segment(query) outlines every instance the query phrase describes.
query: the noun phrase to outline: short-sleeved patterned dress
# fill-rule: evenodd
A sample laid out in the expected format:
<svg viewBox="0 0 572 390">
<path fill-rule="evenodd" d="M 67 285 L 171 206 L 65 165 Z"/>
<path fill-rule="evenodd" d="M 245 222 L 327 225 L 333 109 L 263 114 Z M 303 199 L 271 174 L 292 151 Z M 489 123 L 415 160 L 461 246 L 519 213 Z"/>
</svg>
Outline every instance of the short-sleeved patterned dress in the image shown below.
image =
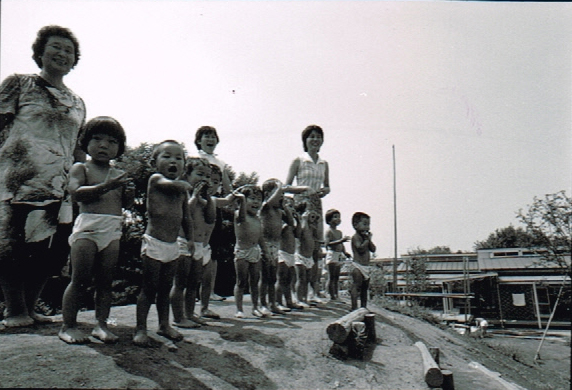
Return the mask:
<svg viewBox="0 0 572 390">
<path fill-rule="evenodd" d="M 3 130 L 3 141 L 0 147 L 0 241 L 0 251 L 8 238 L 14 234 L 12 227 L 13 221 L 12 211 L 19 205 L 28 205 L 25 220 L 25 242 L 35 242 L 43 240 L 55 233 L 58 221 L 59 206 L 64 198 L 70 168 L 74 162 L 74 152 L 81 127 L 85 120 L 86 110 L 83 100 L 69 89 L 62 90 L 55 87 L 38 75 L 12 75 L 5 79 L 0 86 L 0 114 L 13 118 Z"/>
</svg>

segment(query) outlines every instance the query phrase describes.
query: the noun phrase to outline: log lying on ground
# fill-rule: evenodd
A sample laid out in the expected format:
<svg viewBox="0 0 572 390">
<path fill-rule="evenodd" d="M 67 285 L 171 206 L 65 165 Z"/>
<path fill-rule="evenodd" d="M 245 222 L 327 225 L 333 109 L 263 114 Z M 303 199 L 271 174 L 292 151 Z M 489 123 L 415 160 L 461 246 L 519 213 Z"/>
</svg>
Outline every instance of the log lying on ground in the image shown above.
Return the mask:
<svg viewBox="0 0 572 390">
<path fill-rule="evenodd" d="M 431 387 L 441 387 L 443 381 L 443 377 L 442 373 L 440 369 L 434 360 L 426 346 L 421 342 L 416 342 L 415 345 L 420 351 L 422 356 L 423 362 L 424 378 L 426 383 Z"/>
<path fill-rule="evenodd" d="M 365 308 L 360 308 L 353 311 L 334 322 L 329 324 L 327 328 L 327 333 L 329 337 L 334 343 L 341 344 L 346 340 L 351 331 L 352 323 L 355 322 L 363 322 L 365 315 L 369 313 L 369 310 Z"/>
</svg>

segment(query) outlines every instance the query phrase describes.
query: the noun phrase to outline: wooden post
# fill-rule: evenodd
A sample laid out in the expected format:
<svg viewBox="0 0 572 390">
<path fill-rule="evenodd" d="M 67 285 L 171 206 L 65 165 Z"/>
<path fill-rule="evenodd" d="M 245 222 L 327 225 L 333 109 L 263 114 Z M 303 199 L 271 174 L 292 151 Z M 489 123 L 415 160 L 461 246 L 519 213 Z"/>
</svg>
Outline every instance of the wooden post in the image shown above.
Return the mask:
<svg viewBox="0 0 572 390">
<path fill-rule="evenodd" d="M 438 347 L 429 347 L 429 351 L 432 357 L 436 363 L 438 366 L 439 364 L 439 354 L 440 352 Z"/>
<path fill-rule="evenodd" d="M 420 351 L 422 356 L 423 364 L 424 378 L 426 383 L 431 387 L 441 387 L 443 381 L 443 377 L 442 373 L 440 369 L 432 357 L 427 348 L 422 342 L 416 342 L 415 345 Z"/>
<path fill-rule="evenodd" d="M 365 314 L 369 314 L 369 310 L 365 308 L 360 308 L 353 311 L 334 322 L 329 324 L 327 328 L 327 333 L 330 339 L 335 343 L 339 344 L 343 344 L 351 331 L 351 327 L 353 322 L 363 322 Z"/>
<path fill-rule="evenodd" d="M 442 390 L 454 390 L 454 386 L 453 373 L 449 370 L 442 370 L 443 380 L 442 386 Z"/>
<path fill-rule="evenodd" d="M 367 341 L 371 343 L 375 343 L 377 339 L 376 335 L 375 322 L 375 314 L 373 313 L 369 313 L 364 315 L 364 322 L 366 327 L 367 337 Z"/>
</svg>

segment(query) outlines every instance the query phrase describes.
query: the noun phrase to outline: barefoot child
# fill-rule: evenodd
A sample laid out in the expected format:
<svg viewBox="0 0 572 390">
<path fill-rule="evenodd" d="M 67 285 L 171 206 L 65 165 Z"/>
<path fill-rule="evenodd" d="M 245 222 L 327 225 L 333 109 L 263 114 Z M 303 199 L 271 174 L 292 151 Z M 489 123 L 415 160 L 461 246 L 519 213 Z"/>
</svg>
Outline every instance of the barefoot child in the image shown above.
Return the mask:
<svg viewBox="0 0 572 390">
<path fill-rule="evenodd" d="M 308 303 L 308 287 L 314 262 L 313 256 L 315 245 L 316 226 L 319 219 L 319 214 L 312 209 L 306 209 L 307 203 L 301 203 L 296 210 L 302 214 L 300 236 L 296 250 L 295 259 L 295 263 L 297 278 L 296 289 L 298 304 L 306 308 L 311 307 Z"/>
<path fill-rule="evenodd" d="M 111 166 L 109 161 L 121 155 L 124 151 L 126 137 L 122 126 L 112 117 L 97 117 L 92 119 L 85 125 L 81 145 L 82 149 L 92 158 L 84 163 L 76 163 L 71 167 L 68 189 L 74 201 L 78 202 L 80 213 L 75 222 L 69 241 L 71 249 L 72 278 L 64 293 L 62 305 L 63 323 L 58 335 L 61 340 L 73 344 L 89 342 L 89 337 L 78 328 L 76 320 L 82 296 L 94 277 L 96 294 L 95 311 L 97 324 L 92 332 L 93 336 L 107 343 L 117 342 L 118 338 L 106 327 L 111 305 L 111 288 L 114 271 L 117 265 L 123 220 L 121 207 L 129 207 L 134 198 L 133 188 L 125 172 Z"/>
<path fill-rule="evenodd" d="M 361 301 L 361 307 L 366 308 L 370 276 L 369 272 L 370 252 L 375 252 L 376 247 L 371 240 L 372 235 L 370 231 L 370 216 L 362 212 L 356 212 L 352 217 L 352 224 L 355 230 L 355 233 L 352 238 L 351 243 L 353 255 L 353 268 L 351 271 L 352 283 L 350 292 L 351 296 L 351 311 L 358 309 L 358 296 Z"/>
<path fill-rule="evenodd" d="M 351 239 L 349 236 L 342 236 L 342 232 L 336 228 L 341 224 L 341 215 L 339 211 L 334 209 L 329 209 L 325 215 L 325 220 L 329 227 L 326 231 L 325 236 L 325 245 L 327 249 L 325 262 L 328 269 L 329 278 L 328 279 L 327 289 L 331 300 L 337 300 L 339 291 L 339 280 L 342 263 L 342 256 L 348 258 L 350 257 L 343 244 Z"/>
<path fill-rule="evenodd" d="M 260 289 L 261 308 L 260 310 L 264 315 L 279 314 L 286 314 L 276 306 L 276 297 L 275 286 L 277 278 L 278 256 L 282 230 L 282 219 L 283 213 L 282 206 L 282 202 L 284 195 L 282 188 L 282 183 L 276 179 L 268 179 L 263 184 L 262 189 L 264 200 L 260 211 L 260 215 L 262 230 L 262 235 L 265 242 L 265 251 L 262 257 L 262 265 Z M 270 306 L 270 311 L 268 308 L 268 303 Z"/>
<path fill-rule="evenodd" d="M 154 149 L 150 163 L 158 170 L 149 179 L 147 193 L 147 209 L 148 221 L 142 244 L 141 254 L 143 266 L 143 284 L 137 303 L 136 315 L 137 319 L 137 326 L 134 343 L 141 346 L 148 346 L 150 342 L 147 333 L 147 318 L 150 307 L 155 300 L 157 308 L 159 321 L 159 329 L 157 333 L 174 341 L 182 340 L 183 336 L 169 325 L 169 294 L 172 287 L 179 253 L 177 238 L 182 225 L 188 244 L 188 251 L 192 254 L 194 241 L 188 201 L 189 197 L 188 192 L 193 190 L 189 183 L 178 178 L 183 174 L 185 159 L 183 147 L 176 141 L 168 140 L 162 142 Z"/>
<path fill-rule="evenodd" d="M 256 317 L 265 317 L 258 308 L 258 286 L 261 270 L 261 245 L 265 245 L 262 239 L 262 231 L 260 219 L 258 215 L 262 200 L 262 193 L 260 188 L 254 185 L 245 185 L 234 192 L 235 195 L 239 202 L 239 207 L 236 211 L 234 224 L 236 237 L 235 256 L 236 281 L 234 293 L 237 310 L 235 317 L 244 319 L 243 304 L 244 289 L 249 285 L 251 294 L 252 307 L 252 314 Z"/>
<path fill-rule="evenodd" d="M 170 297 L 175 326 L 183 328 L 196 328 L 205 323 L 195 313 L 195 307 L 198 288 L 202 278 L 204 265 L 209 262 L 211 253 L 208 243 L 208 236 L 205 241 L 208 224 L 214 224 L 215 214 L 214 203 L 207 191 L 210 184 L 211 164 L 205 159 L 197 157 L 187 158 L 185 179 L 193 188 L 193 192 L 189 202 L 189 207 L 193 227 L 194 245 L 194 253 L 181 256 L 178 263 L 175 278 Z M 179 236 L 179 241 L 185 242 L 183 238 Z"/>
<path fill-rule="evenodd" d="M 282 202 L 283 206 L 283 222 L 281 231 L 280 248 L 278 255 L 278 271 L 277 269 L 278 281 L 276 284 L 276 291 L 278 308 L 286 313 L 292 309 L 303 309 L 303 307 L 293 302 L 292 297 L 293 285 L 295 286 L 296 275 L 295 266 L 295 258 L 296 240 L 300 235 L 301 227 L 299 217 L 293 208 L 293 199 L 290 197 L 284 197 Z M 284 296 L 286 306 L 282 306 L 282 296 Z"/>
<path fill-rule="evenodd" d="M 234 194 L 230 194 L 225 198 L 219 198 L 214 196 L 221 184 L 222 178 L 222 172 L 218 165 L 211 164 L 210 184 L 207 192 L 211 200 L 211 212 L 213 215 L 212 223 L 205 222 L 204 235 L 204 245 L 208 246 L 210 241 L 211 236 L 215 226 L 216 212 L 216 207 L 222 207 L 232 203 L 235 197 Z M 203 267 L 200 296 L 201 300 L 201 316 L 206 318 L 215 319 L 220 319 L 220 315 L 214 312 L 209 309 L 209 301 L 212 300 L 212 295 L 214 287 L 215 278 L 213 277 L 217 269 L 216 265 L 216 260 L 211 258 Z"/>
</svg>

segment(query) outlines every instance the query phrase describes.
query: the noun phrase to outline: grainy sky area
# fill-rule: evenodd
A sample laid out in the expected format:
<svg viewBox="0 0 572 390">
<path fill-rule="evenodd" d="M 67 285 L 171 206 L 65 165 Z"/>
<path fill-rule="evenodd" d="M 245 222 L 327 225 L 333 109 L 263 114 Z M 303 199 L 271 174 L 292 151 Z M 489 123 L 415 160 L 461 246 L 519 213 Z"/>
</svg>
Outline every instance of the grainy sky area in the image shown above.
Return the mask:
<svg viewBox="0 0 572 390">
<path fill-rule="evenodd" d="M 175 139 L 185 143 L 192 153 L 195 129 L 204 124 L 216 127 L 222 140 L 216 151 L 236 172 L 258 172 L 261 181 L 275 177 L 285 181 L 290 161 L 303 152 L 300 132 L 309 124 L 320 124 L 326 133 L 320 156 L 330 163 L 332 193 L 324 199 L 324 208 L 338 208 L 342 214 L 341 231 L 352 235 L 351 214 L 361 210 L 372 216 L 372 231 L 378 257 L 394 256 L 394 234 L 392 145 L 396 152 L 398 253 L 421 247 L 448 246 L 453 250 L 471 251 L 475 241 L 486 239 L 496 229 L 519 224 L 515 214 L 538 197 L 561 190 L 571 193 L 572 3 L 348 1 L 55 1 L 1 0 L 0 78 L 16 73 L 38 73 L 30 48 L 37 31 L 44 25 L 57 24 L 71 28 L 81 42 L 81 60 L 64 81 L 87 102 L 88 117 L 112 115 L 125 126 L 129 146 Z"/>
</svg>

